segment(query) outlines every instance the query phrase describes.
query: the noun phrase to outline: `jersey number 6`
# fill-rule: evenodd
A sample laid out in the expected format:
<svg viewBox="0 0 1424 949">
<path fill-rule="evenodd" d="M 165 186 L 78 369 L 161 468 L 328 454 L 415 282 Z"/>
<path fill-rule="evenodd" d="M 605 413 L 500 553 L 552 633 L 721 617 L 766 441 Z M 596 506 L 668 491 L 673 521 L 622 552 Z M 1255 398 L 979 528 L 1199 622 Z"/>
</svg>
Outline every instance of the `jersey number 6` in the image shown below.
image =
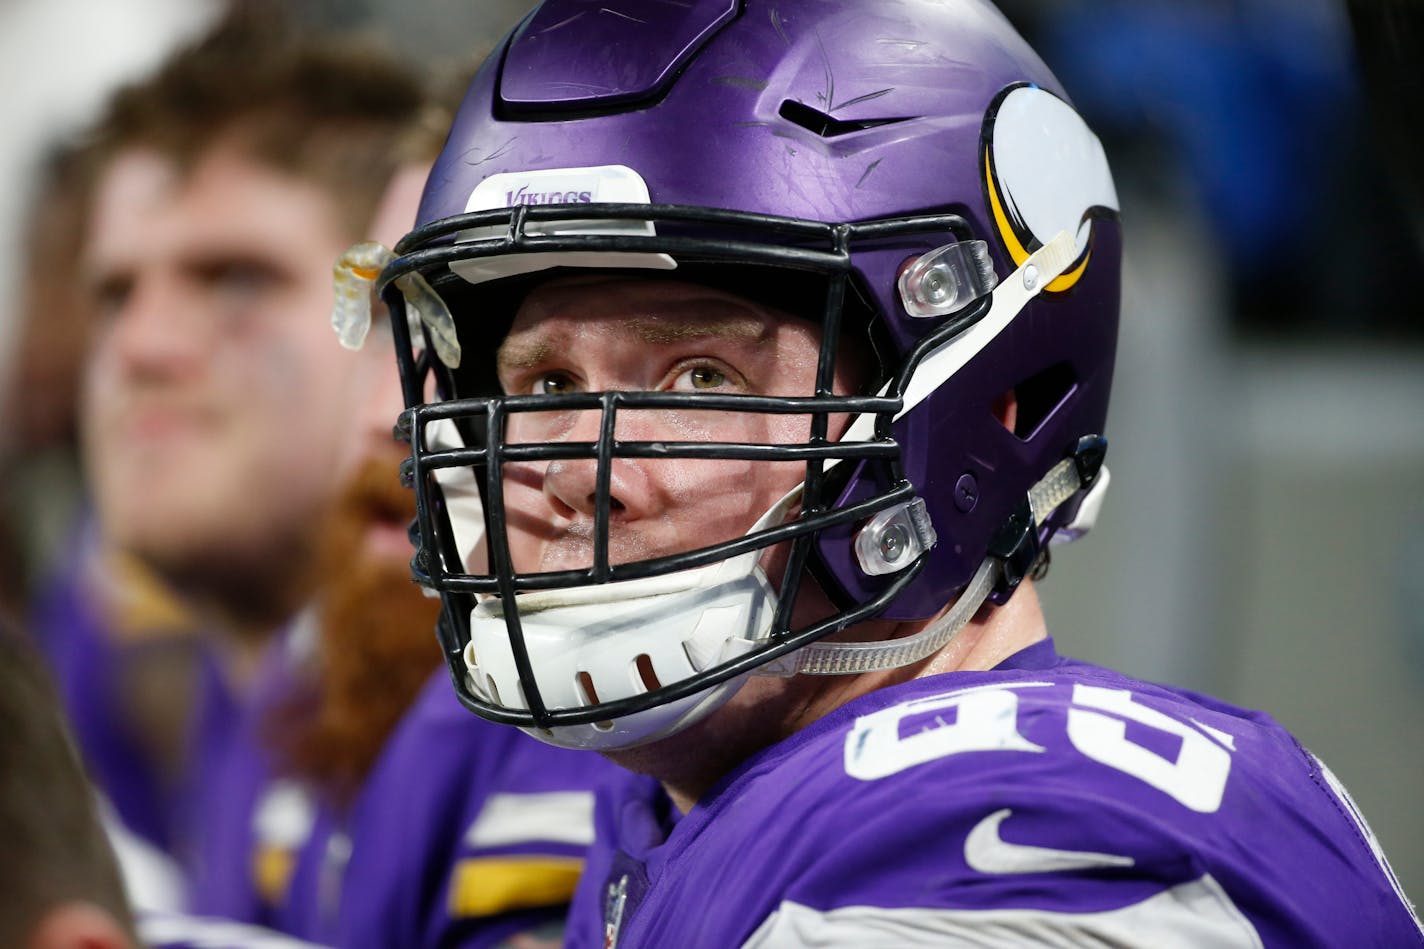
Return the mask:
<svg viewBox="0 0 1424 949">
<path fill-rule="evenodd" d="M 1207 726 L 1184 723 L 1136 701 L 1128 690 L 1075 684 L 1066 722 L 1066 738 L 1080 754 L 1151 785 L 1195 812 L 1212 813 L 1219 809 L 1231 766 L 1232 737 Z M 846 773 L 861 780 L 876 780 L 935 759 L 972 751 L 1045 752 L 1045 748 L 1027 739 L 1018 728 L 1019 689 L 1051 687 L 1052 683 L 1031 682 L 964 689 L 910 701 L 858 718 L 844 746 Z M 1181 740 L 1175 757 L 1167 757 L 1127 737 L 1129 721 L 1144 725 Z M 934 714 L 929 724 L 910 734 L 901 735 L 902 721 Z M 952 710 L 953 722 L 944 718 Z"/>
</svg>

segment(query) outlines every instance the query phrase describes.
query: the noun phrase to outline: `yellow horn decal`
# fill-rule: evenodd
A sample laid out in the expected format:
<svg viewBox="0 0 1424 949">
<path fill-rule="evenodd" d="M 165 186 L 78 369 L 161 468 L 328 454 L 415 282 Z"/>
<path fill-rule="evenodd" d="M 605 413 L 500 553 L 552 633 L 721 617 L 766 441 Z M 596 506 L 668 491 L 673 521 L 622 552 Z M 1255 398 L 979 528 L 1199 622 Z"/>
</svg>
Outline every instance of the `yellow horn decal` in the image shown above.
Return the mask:
<svg viewBox="0 0 1424 949">
<path fill-rule="evenodd" d="M 1091 246 L 1086 252 L 1081 262 L 1074 268 L 1065 272 L 1057 278 L 1046 285 L 1045 292 L 1060 292 L 1066 290 L 1075 285 L 1085 270 L 1091 255 Z"/>
<path fill-rule="evenodd" d="M 1016 267 L 1021 266 L 1030 255 L 1019 240 L 1002 204 L 993 172 L 989 147 L 985 145 L 983 163 L 989 200 L 992 213 L 1001 237 Z"/>
<path fill-rule="evenodd" d="M 984 150 L 983 164 L 990 208 L 1003 243 L 1016 267 L 1021 266 L 1031 253 L 1020 240 L 1003 206 L 993 171 L 990 150 L 987 145 Z M 1056 278 L 1045 286 L 1045 292 L 1061 292 L 1074 286 L 1085 270 L 1091 255 L 1091 246 L 1077 266 Z"/>
</svg>

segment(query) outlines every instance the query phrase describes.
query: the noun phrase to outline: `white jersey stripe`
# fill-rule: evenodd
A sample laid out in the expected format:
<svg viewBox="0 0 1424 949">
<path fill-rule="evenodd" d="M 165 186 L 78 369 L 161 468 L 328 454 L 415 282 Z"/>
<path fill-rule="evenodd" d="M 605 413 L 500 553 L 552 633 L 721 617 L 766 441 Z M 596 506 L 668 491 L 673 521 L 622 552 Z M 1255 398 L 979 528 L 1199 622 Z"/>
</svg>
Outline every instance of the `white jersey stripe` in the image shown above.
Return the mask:
<svg viewBox="0 0 1424 949">
<path fill-rule="evenodd" d="M 156 949 L 228 949 L 321 949 L 316 944 L 296 939 L 280 933 L 223 919 L 172 914 L 139 913 L 137 922 L 140 938 L 144 945 Z"/>
<path fill-rule="evenodd" d="M 1023 946 L 1078 947 L 1089 945 L 1138 945 L 1164 949 L 1196 949 L 1203 946 L 1261 949 L 1263 942 L 1250 922 L 1209 874 L 1118 910 L 1078 913 L 1027 909 L 975 910 L 854 906 L 822 911 L 787 900 L 744 942 L 744 949 L 785 949 L 792 947 L 827 949 L 910 949 L 917 947 L 975 946 L 985 949 L 1016 949 Z"/>
<path fill-rule="evenodd" d="M 1415 925 L 1424 937 L 1424 927 L 1412 903 L 1404 892 L 1376 836 L 1345 787 L 1320 758 L 1310 754 L 1331 789 L 1344 806 L 1351 820 L 1360 831 L 1371 851 L 1373 858 L 1389 882 L 1397 897 L 1411 916 Z"/>
<path fill-rule="evenodd" d="M 583 846 L 593 843 L 593 792 L 583 791 L 556 792 L 521 794 L 492 794 L 465 834 L 465 845 L 477 848 L 503 846 L 533 842 L 552 842 Z"/>
</svg>

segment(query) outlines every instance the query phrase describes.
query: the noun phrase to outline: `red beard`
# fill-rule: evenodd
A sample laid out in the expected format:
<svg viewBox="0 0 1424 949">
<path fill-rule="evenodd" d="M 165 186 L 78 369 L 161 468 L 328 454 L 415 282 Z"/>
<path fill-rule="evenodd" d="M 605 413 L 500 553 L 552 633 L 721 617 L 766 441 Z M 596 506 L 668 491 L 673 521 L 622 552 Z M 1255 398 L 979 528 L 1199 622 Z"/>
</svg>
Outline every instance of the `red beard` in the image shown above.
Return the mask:
<svg viewBox="0 0 1424 949">
<path fill-rule="evenodd" d="M 266 738 L 276 754 L 279 770 L 310 782 L 336 808 L 349 805 L 395 727 L 442 658 L 434 631 L 440 601 L 425 597 L 411 579 L 407 557 L 372 556 L 364 543 L 373 524 L 399 524 L 402 530 L 415 516 L 413 493 L 399 486 L 397 472 L 402 454 L 393 449 L 365 462 L 341 495 L 321 539 L 318 585 L 318 638 L 308 686 L 275 709 L 266 723 Z"/>
</svg>

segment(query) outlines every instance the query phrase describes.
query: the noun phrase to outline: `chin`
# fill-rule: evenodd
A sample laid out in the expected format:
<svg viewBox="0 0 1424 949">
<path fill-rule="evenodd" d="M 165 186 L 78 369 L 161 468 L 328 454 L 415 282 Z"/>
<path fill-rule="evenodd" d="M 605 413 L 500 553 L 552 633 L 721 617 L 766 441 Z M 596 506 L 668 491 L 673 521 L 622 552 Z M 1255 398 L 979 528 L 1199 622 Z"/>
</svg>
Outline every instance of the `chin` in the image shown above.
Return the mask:
<svg viewBox="0 0 1424 949">
<path fill-rule="evenodd" d="M 724 703 L 709 714 L 676 732 L 644 745 L 603 753 L 609 760 L 627 770 L 676 781 L 681 774 L 695 781 L 697 775 L 719 773 L 730 765 L 778 741 L 795 729 L 785 727 L 797 702 L 795 680 L 753 675 Z"/>
</svg>

